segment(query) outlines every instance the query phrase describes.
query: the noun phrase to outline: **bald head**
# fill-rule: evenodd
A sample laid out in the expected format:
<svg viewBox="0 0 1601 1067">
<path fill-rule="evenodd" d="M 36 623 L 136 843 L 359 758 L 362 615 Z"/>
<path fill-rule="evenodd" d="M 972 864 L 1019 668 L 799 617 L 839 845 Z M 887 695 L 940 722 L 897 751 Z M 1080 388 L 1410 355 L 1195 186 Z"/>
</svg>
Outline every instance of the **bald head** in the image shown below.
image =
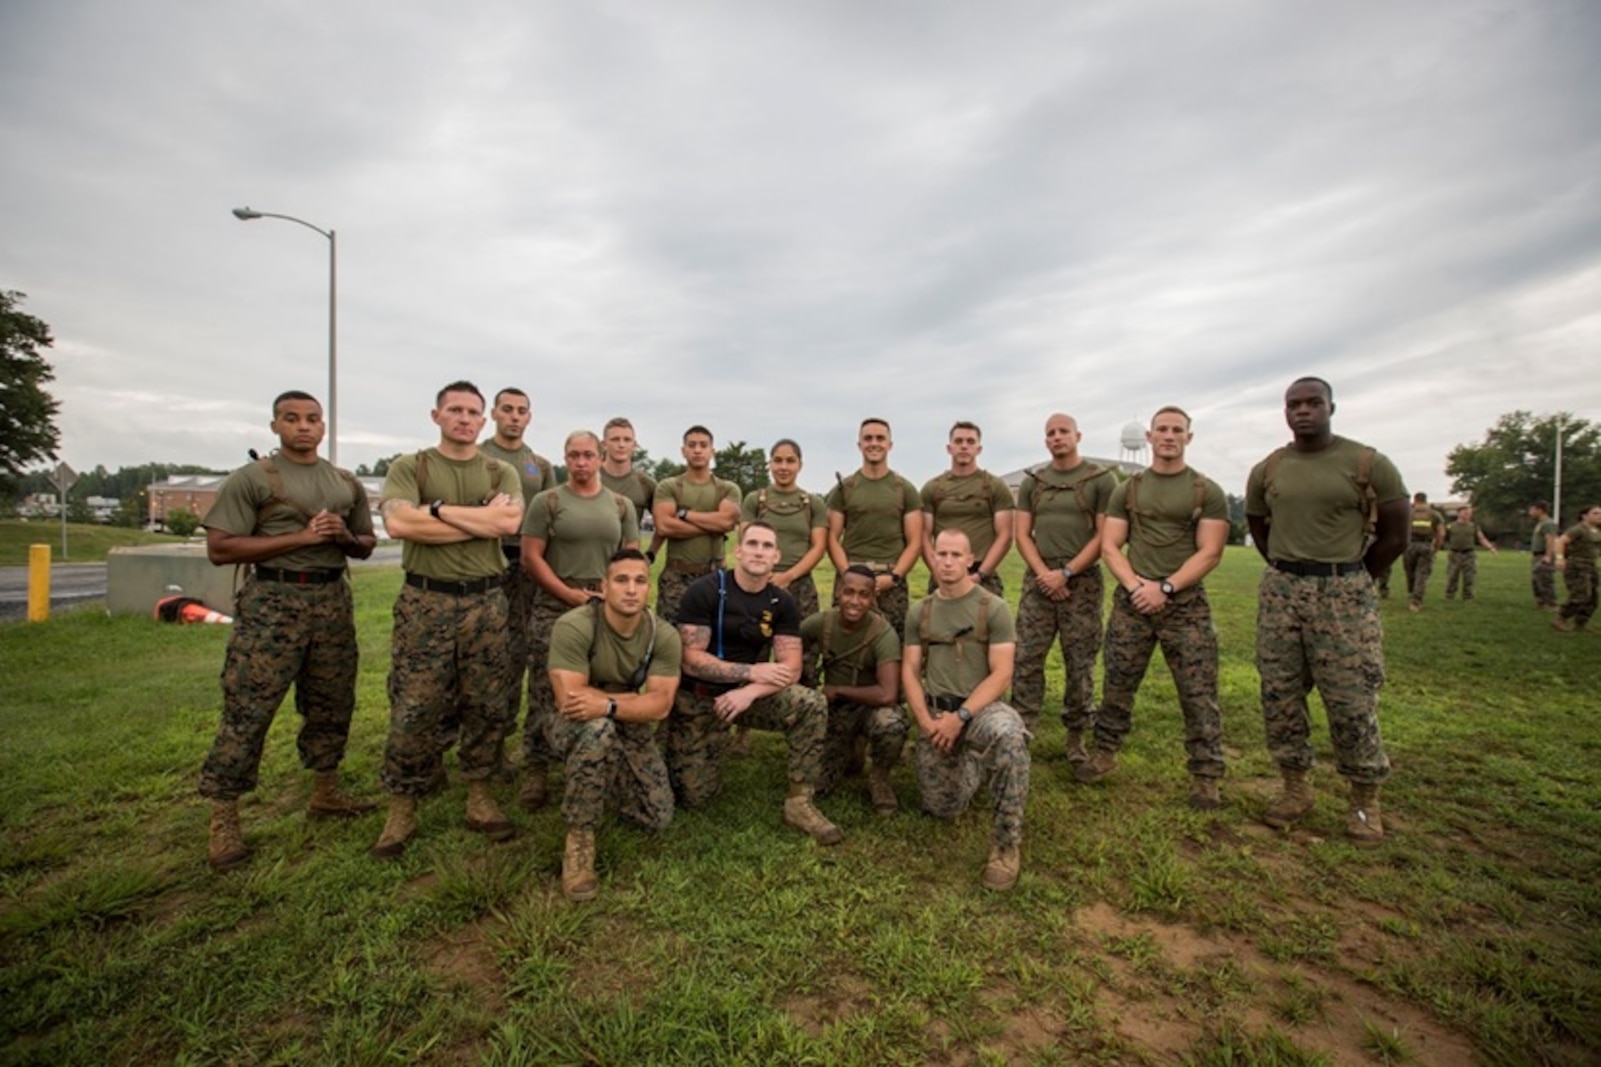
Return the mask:
<svg viewBox="0 0 1601 1067">
<path fill-rule="evenodd" d="M 1072 466 L 1077 458 L 1077 451 L 1082 435 L 1078 428 L 1076 420 L 1072 416 L 1062 413 L 1054 413 L 1049 417 L 1045 426 L 1045 444 L 1055 463 L 1066 466 Z"/>
</svg>

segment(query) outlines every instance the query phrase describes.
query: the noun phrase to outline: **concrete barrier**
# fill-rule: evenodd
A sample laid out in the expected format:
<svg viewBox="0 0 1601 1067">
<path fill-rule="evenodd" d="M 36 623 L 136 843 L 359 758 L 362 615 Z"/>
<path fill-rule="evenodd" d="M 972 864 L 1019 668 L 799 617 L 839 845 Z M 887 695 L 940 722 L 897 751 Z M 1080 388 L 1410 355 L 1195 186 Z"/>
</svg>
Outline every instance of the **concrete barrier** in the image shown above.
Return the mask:
<svg viewBox="0 0 1601 1067">
<path fill-rule="evenodd" d="M 218 567 L 209 562 L 203 543 L 179 545 L 131 546 L 110 549 L 107 556 L 107 611 L 111 614 L 136 614 L 151 617 L 156 602 L 166 596 L 180 594 L 199 599 L 212 609 L 230 615 L 234 613 L 235 566 Z"/>
</svg>

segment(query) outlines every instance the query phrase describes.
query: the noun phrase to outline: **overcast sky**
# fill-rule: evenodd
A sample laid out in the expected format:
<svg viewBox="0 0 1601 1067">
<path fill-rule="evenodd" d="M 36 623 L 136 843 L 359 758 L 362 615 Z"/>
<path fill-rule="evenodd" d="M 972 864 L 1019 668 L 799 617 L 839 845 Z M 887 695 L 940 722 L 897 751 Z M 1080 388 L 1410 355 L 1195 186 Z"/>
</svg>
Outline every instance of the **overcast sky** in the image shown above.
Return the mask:
<svg viewBox="0 0 1601 1067">
<path fill-rule="evenodd" d="M 986 465 L 999 473 L 1043 461 L 1042 423 L 1056 409 L 1078 416 L 1088 454 L 1118 456 L 1121 427 L 1175 402 L 1196 416 L 1191 462 L 1238 494 L 1250 466 L 1285 439 L 1281 392 L 1295 375 L 1321 374 L 1337 386 L 1336 430 L 1391 454 L 1413 488 L 1445 494 L 1444 454 L 1514 408 L 1599 416 L 1601 368 L 1601 3 L 1530 0 L 1319 4 L 1258 0 L 715 3 L 97 2 L 6 0 L 0 6 L 0 282 L 53 327 L 63 458 L 80 468 L 158 460 L 232 467 L 268 444 L 268 400 L 288 387 L 327 393 L 328 241 L 284 220 L 236 221 L 234 206 L 294 215 L 338 234 L 339 460 L 348 467 L 438 439 L 427 415 L 437 387 L 458 376 L 533 394 L 533 447 L 556 458 L 566 431 L 627 413 L 653 455 L 672 454 L 692 421 L 756 447 L 792 435 L 808 450 L 802 483 L 820 490 L 857 464 L 856 423 L 870 413 L 894 423 L 893 466 L 919 482 L 943 469 L 945 429 L 958 417 L 982 423 Z"/>
</svg>

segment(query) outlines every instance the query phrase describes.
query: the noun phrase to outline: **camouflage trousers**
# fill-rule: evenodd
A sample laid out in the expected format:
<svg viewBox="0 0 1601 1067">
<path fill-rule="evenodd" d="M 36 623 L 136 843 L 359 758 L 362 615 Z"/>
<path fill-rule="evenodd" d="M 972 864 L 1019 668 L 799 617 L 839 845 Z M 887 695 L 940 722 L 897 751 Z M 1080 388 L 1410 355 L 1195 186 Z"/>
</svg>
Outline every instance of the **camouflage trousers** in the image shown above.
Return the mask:
<svg viewBox="0 0 1601 1067">
<path fill-rule="evenodd" d="M 662 570 L 658 578 L 656 612 L 659 617 L 670 624 L 676 625 L 679 604 L 684 592 L 691 583 L 711 570 L 695 572 L 676 570 L 669 567 Z"/>
<path fill-rule="evenodd" d="M 548 675 L 551 630 L 556 620 L 572 608 L 568 604 L 542 591 L 533 602 L 527 625 L 527 678 L 528 710 L 523 732 L 522 750 L 524 767 L 546 765 L 556 762 L 560 750 L 553 748 L 549 735 L 549 725 L 556 717 L 554 692 Z"/>
<path fill-rule="evenodd" d="M 829 702 L 827 709 L 828 723 L 822 769 L 815 787 L 820 793 L 830 790 L 843 778 L 857 739 L 865 738 L 868 753 L 874 766 L 886 769 L 894 768 L 900 762 L 910 724 L 907 712 L 900 706 L 873 707 L 841 700 Z"/>
<path fill-rule="evenodd" d="M 1445 596 L 1447 600 L 1454 599 L 1459 583 L 1464 601 L 1474 600 L 1477 568 L 1477 553 L 1474 549 L 1449 551 L 1447 563 L 1447 578 Z"/>
<path fill-rule="evenodd" d="M 1218 676 L 1218 641 L 1204 587 L 1196 586 L 1177 592 L 1156 615 L 1144 615 L 1135 609 L 1126 590 L 1119 586 L 1114 595 L 1112 610 L 1105 637 L 1103 697 L 1095 722 L 1095 747 L 1116 752 L 1131 730 L 1134 700 L 1155 648 L 1159 643 L 1177 691 L 1184 722 L 1188 773 L 1204 777 L 1221 777 L 1225 774 Z"/>
<path fill-rule="evenodd" d="M 997 845 L 1016 847 L 1022 842 L 1023 819 L 1030 783 L 1029 734 L 1019 714 L 1005 703 L 995 702 L 976 712 L 949 754 L 938 750 L 927 735 L 920 731 L 915 755 L 923 810 L 934 817 L 951 820 L 966 811 L 981 785 L 987 781 L 994 807 L 993 840 Z M 950 712 L 931 712 L 936 718 Z"/>
<path fill-rule="evenodd" d="M 1326 712 L 1338 772 L 1351 781 L 1378 785 L 1389 776 L 1390 765 L 1383 749 L 1377 712 L 1378 693 L 1384 681 L 1383 631 L 1375 590 L 1367 573 L 1330 577 L 1297 577 L 1269 567 L 1260 583 L 1256 647 L 1267 748 L 1281 769 L 1309 771 L 1315 762 L 1307 697 L 1314 686 L 1319 690 Z"/>
<path fill-rule="evenodd" d="M 1543 609 L 1555 608 L 1558 603 L 1554 563 L 1545 561 L 1541 555 L 1532 556 L 1531 574 L 1531 588 L 1537 606 Z"/>
<path fill-rule="evenodd" d="M 1064 686 L 1061 720 L 1069 730 L 1092 730 L 1094 721 L 1094 665 L 1102 643 L 1103 578 L 1098 565 L 1068 580 L 1069 597 L 1056 602 L 1038 590 L 1031 577 L 1025 580 L 1016 616 L 1017 646 L 1011 702 L 1032 734 L 1036 728 L 1041 714 L 1045 690 L 1045 665 L 1053 643 L 1059 643 L 1064 663 Z"/>
<path fill-rule="evenodd" d="M 452 711 L 460 718 L 459 763 L 463 780 L 483 779 L 493 773 L 508 723 L 505 688 L 507 680 L 506 597 L 499 588 L 464 596 L 422 590 L 408 585 L 402 587 L 393 610 L 392 652 L 388 688 L 392 714 L 380 781 L 387 792 L 419 796 L 426 792 L 442 757 L 438 740 Z"/>
<path fill-rule="evenodd" d="M 508 620 L 507 634 L 508 642 L 507 722 L 514 728 L 521 715 L 524 675 L 528 665 L 531 619 L 531 614 L 539 592 L 538 584 L 531 575 L 524 571 L 519 560 L 508 560 L 504 589 L 507 598 Z"/>
<path fill-rule="evenodd" d="M 1431 541 L 1410 541 L 1406 547 L 1403 557 L 1403 565 L 1406 578 L 1410 605 L 1421 605 L 1426 591 L 1426 587 L 1432 572 L 1435 550 Z"/>
<path fill-rule="evenodd" d="M 668 773 L 677 802 L 685 808 L 699 807 L 710 801 L 721 789 L 721 767 L 732 732 L 714 713 L 714 696 L 696 696 L 693 683 L 686 679 L 659 734 Z M 821 775 L 828 723 L 827 705 L 820 692 L 793 684 L 770 696 L 758 699 L 737 719 L 737 724 L 754 729 L 784 733 L 788 747 L 788 782 L 816 786 Z"/>
<path fill-rule="evenodd" d="M 651 830 L 662 830 L 670 824 L 674 809 L 672 790 L 662 755 L 655 742 L 653 723 L 623 722 L 601 718 L 576 723 L 557 715 L 548 720 L 548 745 L 565 759 L 563 819 L 571 829 L 593 829 L 599 826 L 607 807 L 613 807 L 625 818 Z"/>
<path fill-rule="evenodd" d="M 902 579 L 894 582 L 888 591 L 878 593 L 874 607 L 890 624 L 894 633 L 899 637 L 904 634 L 905 622 L 909 607 L 908 583 Z M 839 604 L 839 579 L 836 574 L 831 603 L 836 608 Z"/>
<path fill-rule="evenodd" d="M 1560 608 L 1560 618 L 1573 621 L 1576 627 L 1584 627 L 1595 613 L 1597 606 L 1597 571 L 1593 562 L 1569 559 L 1565 565 L 1563 573 L 1568 596 L 1567 602 Z"/>
<path fill-rule="evenodd" d="M 350 586 L 343 580 L 320 585 L 301 585 L 252 579 L 238 592 L 235 620 L 222 671 L 223 707 L 217 735 L 200 774 L 199 793 L 211 799 L 230 800 L 254 790 L 268 729 L 290 686 L 294 685 L 296 710 L 303 719 L 296 743 L 303 767 L 317 772 L 336 769 L 343 758 L 354 708 L 358 655 Z"/>
</svg>

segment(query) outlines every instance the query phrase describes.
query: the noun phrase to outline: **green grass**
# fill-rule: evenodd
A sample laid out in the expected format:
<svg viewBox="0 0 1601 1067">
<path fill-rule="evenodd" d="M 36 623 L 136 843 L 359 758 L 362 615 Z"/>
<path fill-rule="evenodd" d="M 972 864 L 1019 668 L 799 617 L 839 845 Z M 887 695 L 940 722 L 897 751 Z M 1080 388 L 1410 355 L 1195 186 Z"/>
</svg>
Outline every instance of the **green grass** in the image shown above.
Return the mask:
<svg viewBox="0 0 1601 1067">
<path fill-rule="evenodd" d="M 52 562 L 103 562 L 111 548 L 129 545 L 184 543 L 182 539 L 170 535 L 96 524 L 67 523 L 67 558 L 62 558 L 62 530 L 59 520 L 30 520 L 0 519 L 0 566 L 25 565 L 29 563 L 30 546 L 36 544 L 50 545 Z"/>
<path fill-rule="evenodd" d="M 391 865 L 366 858 L 382 818 L 310 824 L 300 814 L 310 787 L 294 756 L 292 708 L 274 725 L 259 791 L 242 806 L 252 861 L 225 875 L 204 866 L 206 807 L 192 790 L 215 724 L 225 630 L 71 612 L 44 624 L 0 627 L 0 1062 L 912 1064 L 933 1063 L 1589 1063 L 1601 1053 L 1601 732 L 1593 723 L 1601 665 L 1594 634 L 1557 635 L 1528 603 L 1525 558 L 1484 558 L 1477 603 L 1431 602 L 1419 616 L 1386 601 L 1388 672 L 1381 716 L 1396 775 L 1383 796 L 1393 839 L 1375 851 L 1349 848 L 1319 709 L 1318 810 L 1291 835 L 1270 832 L 1256 820 L 1272 788 L 1251 667 L 1256 559 L 1233 549 L 1209 584 L 1223 646 L 1222 697 L 1231 762 L 1220 813 L 1189 812 L 1174 692 L 1158 660 L 1142 692 L 1126 757 L 1102 785 L 1072 783 L 1052 715 L 1037 736 L 1021 883 L 1002 897 L 977 886 L 989 834 L 985 808 L 951 825 L 918 817 L 909 762 L 895 776 L 906 811 L 888 820 L 873 815 L 857 782 L 821 803 L 849 837 L 827 850 L 781 826 L 782 741 L 759 734 L 752 757 L 729 765 L 725 797 L 654 836 L 611 824 L 600 832 L 601 897 L 569 906 L 557 886 L 563 829 L 558 812 L 513 813 L 519 837 L 495 846 L 462 829 L 462 786 L 424 803 L 417 845 Z M 346 781 L 373 794 L 387 720 L 384 680 L 396 570 L 365 569 L 355 576 L 364 665 Z M 1054 660 L 1047 701 L 1058 701 L 1062 678 Z"/>
</svg>

